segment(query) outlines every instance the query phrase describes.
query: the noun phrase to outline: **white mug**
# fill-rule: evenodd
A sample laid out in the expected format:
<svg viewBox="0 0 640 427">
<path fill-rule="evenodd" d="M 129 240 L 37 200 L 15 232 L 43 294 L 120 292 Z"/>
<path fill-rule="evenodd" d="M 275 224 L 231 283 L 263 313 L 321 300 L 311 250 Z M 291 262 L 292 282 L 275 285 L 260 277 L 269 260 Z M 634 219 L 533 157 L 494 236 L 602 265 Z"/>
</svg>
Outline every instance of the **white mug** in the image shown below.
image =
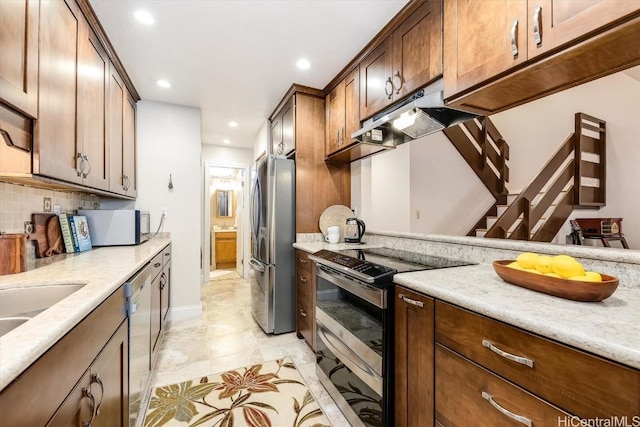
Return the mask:
<svg viewBox="0 0 640 427">
<path fill-rule="evenodd" d="M 339 239 L 339 234 L 337 233 L 329 233 L 325 238 L 326 241 L 333 244 L 338 243 Z"/>
</svg>

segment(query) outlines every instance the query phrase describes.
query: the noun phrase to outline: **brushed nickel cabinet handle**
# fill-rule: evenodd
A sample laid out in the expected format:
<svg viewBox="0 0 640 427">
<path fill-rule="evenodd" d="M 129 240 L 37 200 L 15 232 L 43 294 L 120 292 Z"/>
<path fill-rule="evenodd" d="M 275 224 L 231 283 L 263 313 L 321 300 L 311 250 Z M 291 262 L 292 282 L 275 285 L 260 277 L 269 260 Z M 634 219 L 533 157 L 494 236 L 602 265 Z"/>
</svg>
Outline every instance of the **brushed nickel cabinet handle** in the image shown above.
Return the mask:
<svg viewBox="0 0 640 427">
<path fill-rule="evenodd" d="M 304 310 L 300 309 L 299 311 L 300 311 L 301 316 L 306 318 L 307 316 L 306 312 Z"/>
<path fill-rule="evenodd" d="M 403 80 L 401 75 L 400 74 L 399 70 L 397 70 L 394 75 L 393 78 L 393 84 L 394 88 L 396 87 L 395 82 L 396 77 L 399 81 L 399 84 L 396 89 L 396 95 L 399 94 L 400 91 L 403 86 Z"/>
<path fill-rule="evenodd" d="M 302 258 L 300 258 L 298 259 L 301 264 L 306 264 L 308 261 L 309 260 Z"/>
<path fill-rule="evenodd" d="M 542 7 L 539 5 L 537 5 L 534 10 L 533 19 L 533 28 L 534 40 L 536 45 L 540 45 L 542 41 L 542 32 L 541 13 Z"/>
<path fill-rule="evenodd" d="M 88 178 L 86 177 L 90 174 L 92 167 L 92 165 L 90 160 L 87 155 L 83 155 L 83 159 L 88 163 L 88 171 L 86 172 L 84 172 L 84 168 L 83 167 L 82 174 L 83 178 Z"/>
<path fill-rule="evenodd" d="M 500 356 L 517 363 L 525 365 L 533 369 L 534 361 L 524 357 L 514 355 L 510 353 L 504 351 L 493 345 L 489 340 L 483 339 L 482 341 L 482 345 Z"/>
<path fill-rule="evenodd" d="M 512 24 L 511 31 L 511 46 L 512 54 L 514 58 L 518 56 L 518 21 L 519 20 L 515 19 Z"/>
<path fill-rule="evenodd" d="M 345 140 L 345 129 L 343 126 L 341 129 L 341 144 L 344 144 Z"/>
<path fill-rule="evenodd" d="M 507 417 L 528 427 L 532 427 L 532 421 L 528 418 L 514 413 L 504 408 L 494 401 L 493 396 L 488 393 L 483 391 L 481 394 L 483 399 L 487 400 L 494 408 Z"/>
<path fill-rule="evenodd" d="M 388 78 L 385 83 L 385 94 L 387 95 L 388 99 L 391 99 L 393 94 L 394 85 L 391 77 L 388 77 Z M 389 91 L 387 90 L 390 84 L 391 86 L 391 90 Z"/>
<path fill-rule="evenodd" d="M 82 176 L 85 166 L 85 159 L 81 152 L 77 152 L 76 157 L 76 169 L 77 175 L 78 177 Z"/>
<path fill-rule="evenodd" d="M 411 299 L 407 297 L 403 294 L 399 294 L 399 298 L 404 301 L 404 302 L 420 308 L 422 308 L 424 307 L 424 303 L 416 300 Z"/>
<path fill-rule="evenodd" d="M 95 383 L 99 386 L 101 391 L 101 395 L 99 403 L 98 403 L 95 411 L 98 416 L 100 413 L 100 408 L 104 398 L 104 385 L 99 376 L 100 375 L 96 373 L 91 375 L 91 383 Z"/>
<path fill-rule="evenodd" d="M 299 278 L 300 282 L 305 283 L 309 282 L 308 281 L 307 279 L 301 276 Z"/>
<path fill-rule="evenodd" d="M 91 405 L 91 412 L 92 414 L 90 420 L 87 422 L 82 422 L 82 427 L 91 427 L 91 425 L 96 415 L 97 410 L 95 398 L 89 389 L 90 388 L 83 388 L 82 391 L 82 396 L 90 399 Z"/>
</svg>

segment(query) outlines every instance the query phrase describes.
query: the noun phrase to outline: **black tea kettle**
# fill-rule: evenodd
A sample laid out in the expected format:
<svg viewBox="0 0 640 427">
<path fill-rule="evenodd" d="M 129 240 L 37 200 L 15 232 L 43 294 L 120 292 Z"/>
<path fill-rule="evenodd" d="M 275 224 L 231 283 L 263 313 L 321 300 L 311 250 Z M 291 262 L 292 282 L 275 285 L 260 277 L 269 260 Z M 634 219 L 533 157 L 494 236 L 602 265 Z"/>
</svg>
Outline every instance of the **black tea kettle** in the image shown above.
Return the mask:
<svg viewBox="0 0 640 427">
<path fill-rule="evenodd" d="M 345 243 L 361 243 L 361 240 L 366 230 L 365 223 L 361 220 L 357 218 L 347 218 L 346 221 L 346 225 L 344 231 L 344 239 Z"/>
</svg>

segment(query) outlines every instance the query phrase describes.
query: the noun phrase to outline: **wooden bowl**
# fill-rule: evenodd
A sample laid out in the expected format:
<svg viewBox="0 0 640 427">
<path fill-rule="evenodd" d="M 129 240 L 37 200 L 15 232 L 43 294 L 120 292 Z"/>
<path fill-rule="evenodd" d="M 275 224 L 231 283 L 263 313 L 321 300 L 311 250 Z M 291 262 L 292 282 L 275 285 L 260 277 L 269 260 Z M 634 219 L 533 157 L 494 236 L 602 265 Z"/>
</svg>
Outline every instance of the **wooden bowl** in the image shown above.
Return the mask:
<svg viewBox="0 0 640 427">
<path fill-rule="evenodd" d="M 494 269 L 500 278 L 509 283 L 532 290 L 575 301 L 592 302 L 602 301 L 612 295 L 617 288 L 619 282 L 617 278 L 606 274 L 601 274 L 602 278 L 602 282 L 589 282 L 565 279 L 542 275 L 508 267 L 506 266 L 515 260 L 498 260 L 493 262 Z"/>
</svg>

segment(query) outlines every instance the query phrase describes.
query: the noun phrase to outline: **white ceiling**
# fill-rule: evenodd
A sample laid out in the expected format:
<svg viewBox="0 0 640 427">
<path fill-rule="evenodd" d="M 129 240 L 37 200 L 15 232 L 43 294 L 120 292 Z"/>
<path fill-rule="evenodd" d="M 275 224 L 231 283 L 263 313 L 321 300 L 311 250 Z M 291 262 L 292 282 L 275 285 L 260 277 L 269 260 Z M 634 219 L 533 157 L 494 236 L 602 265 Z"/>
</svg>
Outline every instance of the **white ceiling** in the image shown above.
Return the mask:
<svg viewBox="0 0 640 427">
<path fill-rule="evenodd" d="M 258 131 L 293 82 L 322 89 L 409 0 L 131 0 L 127 1 L 89 0 L 142 99 L 158 101 L 200 108 L 202 112 L 202 139 L 205 144 L 223 145 L 223 139 L 230 138 L 232 147 L 253 147 Z M 155 19 L 155 25 L 144 25 L 134 19 L 133 12 L 140 9 L 148 11 Z M 301 56 L 311 61 L 311 68 L 302 72 L 294 64 Z M 173 86 L 169 89 L 162 89 L 155 84 L 158 79 L 167 79 Z M 231 119 L 239 122 L 238 128 L 230 128 L 227 124 Z"/>
</svg>

